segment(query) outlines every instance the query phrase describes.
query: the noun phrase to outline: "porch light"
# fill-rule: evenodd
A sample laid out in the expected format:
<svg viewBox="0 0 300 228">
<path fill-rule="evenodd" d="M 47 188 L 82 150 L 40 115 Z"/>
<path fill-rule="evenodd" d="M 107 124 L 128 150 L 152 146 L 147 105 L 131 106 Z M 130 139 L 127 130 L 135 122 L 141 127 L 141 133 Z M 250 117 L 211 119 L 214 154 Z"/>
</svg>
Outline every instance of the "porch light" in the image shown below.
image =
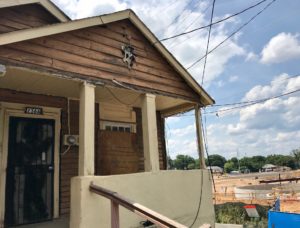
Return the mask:
<svg viewBox="0 0 300 228">
<path fill-rule="evenodd" d="M 1 64 L 0 65 L 0 77 L 3 77 L 6 73 L 6 66 Z"/>
</svg>

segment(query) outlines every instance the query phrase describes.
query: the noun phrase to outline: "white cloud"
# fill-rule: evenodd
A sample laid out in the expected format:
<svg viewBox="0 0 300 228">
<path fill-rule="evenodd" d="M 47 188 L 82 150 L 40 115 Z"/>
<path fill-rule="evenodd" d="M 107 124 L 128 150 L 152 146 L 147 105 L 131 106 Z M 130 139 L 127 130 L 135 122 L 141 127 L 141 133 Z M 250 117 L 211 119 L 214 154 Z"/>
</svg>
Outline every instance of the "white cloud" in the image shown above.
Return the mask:
<svg viewBox="0 0 300 228">
<path fill-rule="evenodd" d="M 230 82 L 234 82 L 238 80 L 238 76 L 236 75 L 232 75 L 234 76 L 230 76 L 229 81 Z"/>
<path fill-rule="evenodd" d="M 259 58 L 260 57 L 253 52 L 249 52 L 247 55 L 245 60 L 246 62 L 251 61 L 257 61 Z"/>
<path fill-rule="evenodd" d="M 52 1 L 64 10 L 72 19 L 76 19 L 94 16 L 103 14 L 108 13 L 110 13 L 121 10 L 126 9 L 128 5 L 124 2 L 120 2 L 117 0 L 100 0 L 102 1 L 94 0 L 52 0 Z"/>
<path fill-rule="evenodd" d="M 272 38 L 268 43 L 263 49 L 261 55 L 262 55 L 261 60 L 262 63 L 266 64 L 279 63 L 294 59 L 299 59 L 300 57 L 300 43 L 298 39 L 298 34 L 292 35 L 294 34 L 288 33 L 280 33 Z"/>
<path fill-rule="evenodd" d="M 167 129 L 168 136 L 167 139 L 167 144 L 168 154 L 171 158 L 175 158 L 178 154 L 182 154 L 191 156 L 197 158 L 198 156 L 197 148 L 196 131 L 195 126 L 196 125 L 192 124 L 185 127 L 179 128 L 175 128 Z"/>
<path fill-rule="evenodd" d="M 289 154 L 291 150 L 300 147 L 300 93 L 295 93 L 288 96 L 284 96 L 261 103 L 256 104 L 239 110 L 221 113 L 215 123 L 208 126 L 208 134 L 209 150 L 210 154 L 220 154 L 228 158 L 235 156 L 238 148 L 241 156 L 251 156 L 260 154 L 266 156 L 270 154 Z M 269 85 L 259 85 L 255 86 L 247 92 L 242 100 L 256 100 L 289 92 L 300 88 L 300 77 L 289 78 L 288 74 L 282 74 L 275 77 Z M 223 123 L 228 120 L 228 117 L 231 118 L 228 124 Z"/>
</svg>

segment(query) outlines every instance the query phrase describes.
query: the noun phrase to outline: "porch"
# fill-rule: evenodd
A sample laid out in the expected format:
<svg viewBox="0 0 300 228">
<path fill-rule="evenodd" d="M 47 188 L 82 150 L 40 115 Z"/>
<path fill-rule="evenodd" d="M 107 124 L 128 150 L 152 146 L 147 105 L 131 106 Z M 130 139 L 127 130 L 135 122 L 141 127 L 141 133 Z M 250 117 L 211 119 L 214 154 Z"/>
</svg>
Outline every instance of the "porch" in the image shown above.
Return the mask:
<svg viewBox="0 0 300 228">
<path fill-rule="evenodd" d="M 188 225 L 196 218 L 195 228 L 204 223 L 213 224 L 213 212 L 210 176 L 207 170 L 187 171 L 166 171 L 164 144 L 164 130 L 159 127 L 163 124 L 164 117 L 173 115 L 186 110 L 196 109 L 196 121 L 198 141 L 198 149 L 200 154 L 202 168 L 204 165 L 199 106 L 190 101 L 174 97 L 150 94 L 117 82 L 105 84 L 93 81 L 74 79 L 19 67 L 8 66 L 6 75 L 0 78 L 0 94 L 4 94 L 0 99 L 1 104 L 0 111 L 0 129 L 2 170 L 5 170 L 7 157 L 9 151 L 8 144 L 9 120 L 11 116 L 18 116 L 17 112 L 23 117 L 40 119 L 49 116 L 56 116 L 56 143 L 54 152 L 53 213 L 53 222 L 39 223 L 35 225 L 26 225 L 25 228 L 43 227 L 65 227 L 69 225 L 68 219 L 70 215 L 70 227 L 110 227 L 110 205 L 108 200 L 89 192 L 89 186 L 91 182 L 119 193 L 135 201 L 183 224 Z M 138 227 L 142 219 L 127 211 L 120 209 L 121 227 Z M 2 171 L 1 176 L 1 222 L 5 217 L 5 193 L 6 173 Z M 106 143 L 103 147 L 103 133 L 111 139 L 123 137 L 119 146 L 109 147 Z M 79 144 L 69 144 L 64 141 L 64 135 L 79 135 Z M 44 113 L 24 113 L 25 107 L 42 108 Z M 123 145 L 129 150 L 120 150 Z M 200 204 L 200 212 L 196 213 Z"/>
</svg>

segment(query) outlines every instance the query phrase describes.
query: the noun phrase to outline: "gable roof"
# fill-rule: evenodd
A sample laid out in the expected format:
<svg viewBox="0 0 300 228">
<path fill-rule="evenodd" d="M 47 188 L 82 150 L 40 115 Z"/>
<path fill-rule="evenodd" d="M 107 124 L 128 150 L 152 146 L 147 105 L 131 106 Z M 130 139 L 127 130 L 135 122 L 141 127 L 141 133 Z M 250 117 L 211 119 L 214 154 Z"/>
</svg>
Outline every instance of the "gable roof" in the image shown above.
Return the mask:
<svg viewBox="0 0 300 228">
<path fill-rule="evenodd" d="M 54 4 L 49 0 L 0 0 L 0 8 L 10 7 L 23 5 L 34 4 L 38 4 L 40 5 L 51 14 L 55 17 L 61 22 L 65 22 L 70 21 L 70 18 Z"/>
<path fill-rule="evenodd" d="M 137 16 L 132 10 L 127 9 L 127 10 L 117 12 L 88 18 L 71 21 L 64 22 L 52 25 L 48 25 L 40 27 L 32 28 L 10 32 L 8 33 L 0 34 L 0 45 L 5 45 L 18 42 L 52 35 L 76 30 L 99 25 L 103 25 L 118 21 L 127 19 L 131 21 L 142 33 L 148 40 L 159 52 L 180 75 L 186 82 L 196 93 L 200 95 L 200 103 L 204 106 L 210 105 L 214 104 L 214 100 L 210 96 L 197 82 L 190 74 L 176 59 L 155 36 L 147 27 Z M 40 2 L 45 0 L 29 0 L 32 1 L 36 1 Z M 28 0 L 19 0 L 20 2 L 24 1 L 28 2 Z"/>
</svg>

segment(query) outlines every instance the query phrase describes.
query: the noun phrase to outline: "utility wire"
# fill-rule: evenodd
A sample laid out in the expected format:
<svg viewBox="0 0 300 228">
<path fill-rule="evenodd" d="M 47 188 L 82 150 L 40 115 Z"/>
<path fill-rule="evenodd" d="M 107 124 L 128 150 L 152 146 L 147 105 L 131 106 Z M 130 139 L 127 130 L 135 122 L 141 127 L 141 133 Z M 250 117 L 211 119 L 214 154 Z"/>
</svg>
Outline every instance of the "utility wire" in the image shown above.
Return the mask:
<svg viewBox="0 0 300 228">
<path fill-rule="evenodd" d="M 184 12 L 190 5 L 195 0 L 190 0 L 185 6 L 181 12 L 174 18 L 168 26 L 165 27 L 169 27 L 175 23 L 176 23 L 176 22 Z"/>
<path fill-rule="evenodd" d="M 244 94 L 248 91 L 241 91 L 238 93 L 236 93 L 232 95 L 225 97 L 219 100 L 224 100 L 235 97 L 238 95 Z M 275 85 L 276 84 L 279 82 L 280 82 L 292 79 L 292 78 L 299 77 L 300 75 L 300 74 L 295 74 L 297 75 L 288 76 L 288 77 L 281 80 L 275 81 Z M 214 106 L 228 106 L 225 104 L 214 104 L 216 105 L 211 105 Z M 274 83 L 274 81 L 270 82 L 273 83 Z"/>
<path fill-rule="evenodd" d="M 208 114 L 224 112 L 237 109 L 241 109 L 247 107 L 260 103 L 274 99 L 286 96 L 288 96 L 295 93 L 300 92 L 300 88 L 286 93 L 284 93 L 279 95 L 273 96 L 267 98 L 256 100 L 244 102 L 246 103 L 239 106 L 236 106 L 234 107 L 221 110 L 206 112 L 203 114 Z M 189 114 L 182 114 L 180 115 L 175 116 L 177 117 L 188 116 L 193 116 Z M 239 104 L 239 102 L 237 103 L 233 103 L 230 105 L 234 105 Z M 210 106 L 213 107 L 215 106 Z M 242 103 L 241 101 L 240 103 Z"/>
<path fill-rule="evenodd" d="M 181 25 L 189 18 L 189 17 L 194 11 L 195 10 L 199 7 L 202 1 L 203 0 L 199 0 L 199 2 L 198 3 L 194 3 L 194 7 L 193 5 L 190 10 L 192 12 L 185 14 L 187 15 L 183 16 L 181 20 L 180 19 Z M 174 31 L 173 29 L 173 35 L 175 32 L 175 34 L 179 32 L 180 28 L 181 30 L 182 28 L 181 26 L 177 26 L 175 29 Z M 178 15 L 179 18 L 180 16 L 184 11 L 188 9 L 188 6 L 192 4 L 193 2 L 192 0 L 186 7 L 181 14 Z M 190 25 L 188 25 L 185 29 L 184 27 L 184 31 L 186 31 Z M 172 40 L 174 41 L 170 44 L 173 44 L 175 40 Z"/>
<path fill-rule="evenodd" d="M 244 108 L 250 106 L 267 101 L 278 98 L 285 96 L 287 96 L 295 93 L 300 92 L 300 89 L 299 89 L 286 93 L 280 95 L 274 96 L 267 98 L 254 101 L 250 103 L 239 106 L 234 107 L 221 110 L 215 111 L 207 112 L 204 114 L 217 113 L 224 112 L 236 109 Z"/>
<path fill-rule="evenodd" d="M 207 28 L 213 25 L 218 24 L 231 18 L 239 15 L 261 4 L 268 0 L 263 0 L 243 10 L 233 14 L 229 16 L 214 22 L 207 25 L 196 28 L 192 30 L 188 31 L 178 34 L 168 37 L 164 38 L 160 40 L 161 42 L 165 41 L 181 36 L 191 33 L 192 33 L 199 30 Z"/>
<path fill-rule="evenodd" d="M 203 134 L 205 149 L 208 162 L 208 164 L 210 168 L 212 179 L 214 190 L 214 192 L 216 192 L 216 188 L 214 178 L 213 172 L 211 168 L 211 161 L 209 156 L 208 147 L 207 130 L 207 126 L 206 117 L 204 114 L 204 127 L 202 121 L 202 115 L 201 117 L 201 121 Z"/>
<path fill-rule="evenodd" d="M 246 26 L 258 16 L 270 6 L 277 0 L 272 0 L 272 1 L 265 6 L 265 7 L 252 17 L 245 23 L 232 33 L 225 39 L 217 45 L 206 54 L 199 59 L 197 60 L 188 67 L 186 68 L 188 69 L 192 68 L 194 66 L 203 59 L 207 57 L 206 56 L 210 54 L 220 46 L 236 34 Z"/>
<path fill-rule="evenodd" d="M 178 37 L 174 39 L 174 41 L 169 45 L 168 46 L 169 49 L 171 49 L 176 46 L 179 45 L 192 38 L 194 36 L 189 36 L 191 37 L 188 37 L 182 41 L 176 42 L 176 40 Z M 200 15 L 194 19 L 185 29 L 184 32 L 186 32 L 197 20 L 198 22 L 198 19 L 203 15 Z M 206 11 L 210 8 L 211 4 L 209 4 L 202 13 L 206 13 Z"/>
<path fill-rule="evenodd" d="M 213 0 L 213 2 L 211 14 L 210 23 L 208 37 L 206 49 L 206 54 L 203 70 L 202 76 L 201 85 L 203 85 L 203 82 L 205 74 L 207 59 L 207 55 L 209 48 L 210 39 L 211 35 L 212 22 L 214 13 L 215 1 L 217 0 Z"/>
</svg>

